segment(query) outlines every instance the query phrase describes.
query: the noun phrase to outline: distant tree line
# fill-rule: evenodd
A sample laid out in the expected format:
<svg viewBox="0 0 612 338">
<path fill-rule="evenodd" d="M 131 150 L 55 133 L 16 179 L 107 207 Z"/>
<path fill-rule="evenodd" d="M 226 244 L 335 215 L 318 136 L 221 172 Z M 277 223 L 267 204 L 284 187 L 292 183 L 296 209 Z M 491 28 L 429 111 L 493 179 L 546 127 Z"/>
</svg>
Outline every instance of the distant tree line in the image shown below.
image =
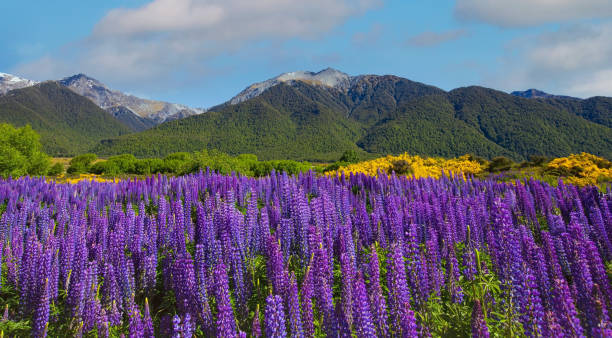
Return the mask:
<svg viewBox="0 0 612 338">
<path fill-rule="evenodd" d="M 285 172 L 290 175 L 315 169 L 310 163 L 290 160 L 282 160 L 260 161 L 254 154 L 244 154 L 233 156 L 214 150 L 204 150 L 196 153 L 180 152 L 174 153 L 162 158 L 144 158 L 140 159 L 131 154 L 112 156 L 105 160 L 99 160 L 95 154 L 85 154 L 73 157 L 67 170 L 67 174 L 76 174 L 89 173 L 108 176 L 127 175 L 147 175 L 161 173 L 166 174 L 183 175 L 209 169 L 224 174 L 236 173 L 247 176 L 259 177 L 268 175 L 273 170 L 277 172 Z"/>
</svg>

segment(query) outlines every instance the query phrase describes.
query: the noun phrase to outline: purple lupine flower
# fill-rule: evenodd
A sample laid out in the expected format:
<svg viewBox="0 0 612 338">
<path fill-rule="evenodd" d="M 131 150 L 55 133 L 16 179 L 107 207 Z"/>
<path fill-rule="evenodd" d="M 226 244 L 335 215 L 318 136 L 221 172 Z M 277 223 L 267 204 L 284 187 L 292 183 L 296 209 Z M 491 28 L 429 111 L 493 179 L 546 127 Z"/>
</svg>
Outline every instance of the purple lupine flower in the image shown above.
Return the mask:
<svg viewBox="0 0 612 338">
<path fill-rule="evenodd" d="M 182 338 L 182 330 L 181 319 L 177 313 L 173 318 L 172 321 L 172 327 L 173 325 L 172 334 L 172 338 Z"/>
<path fill-rule="evenodd" d="M 109 312 L 108 315 L 109 322 L 114 326 L 118 326 L 120 325 L 122 320 L 122 316 L 118 309 L 116 301 L 112 301 L 111 307 Z"/>
<path fill-rule="evenodd" d="M 154 337 L 154 329 L 153 322 L 151 317 L 149 305 L 148 298 L 145 298 L 145 302 L 143 318 L 143 336 L 146 338 Z"/>
<path fill-rule="evenodd" d="M 259 304 L 258 304 L 254 315 L 252 324 L 251 335 L 255 338 L 259 338 L 261 335 L 261 328 L 259 310 Z"/>
<path fill-rule="evenodd" d="M 172 271 L 173 284 L 177 306 L 181 313 L 189 313 L 187 312 L 197 313 L 198 309 L 196 293 L 196 284 L 193 260 L 191 258 L 187 253 L 175 259 Z"/>
<path fill-rule="evenodd" d="M 194 262 L 197 286 L 197 304 L 199 308 L 198 311 L 204 330 L 212 333 L 213 327 L 212 314 L 208 302 L 208 288 L 210 287 L 208 279 L 204 250 L 204 246 L 201 244 L 197 244 L 196 246 Z"/>
<path fill-rule="evenodd" d="M 45 279 L 44 285 L 41 296 L 36 308 L 33 321 L 32 336 L 37 337 L 46 337 L 47 333 L 47 329 L 49 318 L 49 280 Z"/>
<path fill-rule="evenodd" d="M 564 336 L 564 332 L 562 327 L 558 322 L 555 315 L 550 311 L 549 310 L 546 314 L 545 326 L 546 328 L 544 331 L 546 336 L 555 337 L 560 337 Z"/>
<path fill-rule="evenodd" d="M 311 262 L 306 269 L 306 271 L 302 285 L 301 292 L 301 296 L 302 314 L 304 334 L 307 337 L 314 337 L 314 319 L 312 298 L 314 293 L 313 286 L 313 281 L 312 264 L 313 260 L 311 258 Z"/>
<path fill-rule="evenodd" d="M 288 304 L 289 324 L 290 329 L 290 333 L 292 337 L 304 337 L 300 308 L 297 283 L 294 273 L 292 273 L 290 279 L 288 299 L 289 298 Z"/>
<path fill-rule="evenodd" d="M 353 303 L 353 294 L 355 274 L 351 260 L 350 256 L 346 253 L 342 253 L 340 256 L 340 262 L 342 277 L 342 285 L 341 306 L 343 315 L 347 322 L 349 327 L 351 327 L 353 323 L 353 317 L 352 313 Z"/>
<path fill-rule="evenodd" d="M 523 271 L 524 277 L 524 284 L 516 287 L 517 297 L 517 305 L 520 307 L 521 319 L 524 328 L 528 335 L 541 335 L 543 332 L 545 316 L 539 292 L 537 287 L 536 280 L 531 269 L 524 263 Z"/>
<path fill-rule="evenodd" d="M 272 282 L 273 292 L 284 297 L 286 296 L 288 287 L 288 273 L 285 267 L 282 250 L 281 252 L 278 242 L 274 236 L 270 235 L 268 238 L 268 262 L 267 266 L 268 274 L 268 279 Z"/>
<path fill-rule="evenodd" d="M 191 338 L 195 329 L 193 322 L 189 313 L 186 313 L 184 319 L 183 317 L 182 326 L 182 338 Z"/>
<path fill-rule="evenodd" d="M 449 290 L 451 294 L 451 298 L 454 303 L 461 303 L 463 300 L 463 291 L 459 283 L 459 276 L 460 276 L 457 258 L 454 249 L 450 243 L 448 249 L 447 268 L 448 284 Z"/>
<path fill-rule="evenodd" d="M 593 306 L 594 312 L 590 315 L 593 315 L 593 321 L 595 324 L 591 329 L 592 336 L 596 337 L 600 335 L 603 337 L 606 337 L 603 335 L 612 331 L 612 324 L 609 317 L 607 307 L 604 300 L 602 298 L 601 291 L 598 284 L 593 284 L 592 297 Z"/>
<path fill-rule="evenodd" d="M 370 309 L 370 305 L 368 301 L 368 297 L 363 279 L 362 273 L 360 271 L 354 284 L 354 303 L 355 325 L 356 332 L 358 337 L 376 337 L 376 329 L 373 323 Z"/>
<path fill-rule="evenodd" d="M 334 310 L 332 288 L 330 284 L 330 270 L 327 252 L 328 251 L 321 246 L 315 250 L 314 277 L 313 288 L 314 288 L 317 305 L 323 314 L 323 321 L 325 332 L 331 335 L 338 330 L 337 321 L 337 317 Z"/>
<path fill-rule="evenodd" d="M 129 338 L 139 338 L 144 337 L 144 328 L 141 316 L 140 317 L 140 312 L 137 306 L 133 304 L 133 308 L 129 310 Z"/>
<path fill-rule="evenodd" d="M 473 306 L 471 323 L 472 333 L 472 337 L 479 338 L 489 338 L 489 333 L 488 328 L 486 324 L 480 302 L 478 299 L 476 299 Z"/>
<path fill-rule="evenodd" d="M 215 295 L 217 302 L 217 319 L 216 323 L 217 327 L 217 335 L 221 337 L 235 337 L 237 330 L 233 310 L 230 301 L 228 278 L 225 266 L 222 262 L 216 266 L 214 273 L 215 285 Z"/>
<path fill-rule="evenodd" d="M 389 273 L 389 290 L 390 294 L 389 298 L 394 331 L 396 335 L 400 335 L 406 337 L 415 336 L 417 331 L 415 317 L 410 305 L 410 296 L 407 284 L 404 258 L 402 254 L 402 246 L 396 243 L 391 246 L 391 265 Z"/>
<path fill-rule="evenodd" d="M 371 245 L 370 266 L 370 301 L 372 309 L 373 318 L 377 328 L 378 335 L 383 337 L 388 335 L 387 314 L 387 307 L 380 283 L 380 270 L 378 256 L 375 245 Z"/>
<path fill-rule="evenodd" d="M 281 296 L 275 295 L 271 295 L 267 297 L 266 301 L 265 318 L 264 317 L 265 325 L 265 331 L 266 337 L 273 338 L 279 338 L 287 336 L 286 332 L 285 323 L 285 313 L 283 307 L 283 301 Z"/>
<path fill-rule="evenodd" d="M 573 299 L 565 279 L 555 279 L 552 291 L 553 299 L 556 300 L 552 302 L 554 310 L 554 315 L 558 317 L 558 322 L 562 327 L 565 334 L 569 336 L 583 336 L 583 331 L 575 308 Z"/>
<path fill-rule="evenodd" d="M 433 291 L 437 294 L 439 294 L 444 282 L 442 275 L 442 271 L 440 271 L 440 258 L 438 246 L 438 238 L 435 231 L 431 228 L 429 234 L 430 239 L 426 241 L 427 260 L 428 274 L 430 279 L 431 291 Z"/>
<path fill-rule="evenodd" d="M 601 258 L 595 245 L 592 241 L 586 241 L 585 245 L 586 247 L 587 258 L 589 263 L 592 278 L 593 282 L 597 284 L 600 289 L 602 296 L 605 307 L 612 307 L 612 290 L 609 283 L 608 275 L 605 268 Z"/>
</svg>

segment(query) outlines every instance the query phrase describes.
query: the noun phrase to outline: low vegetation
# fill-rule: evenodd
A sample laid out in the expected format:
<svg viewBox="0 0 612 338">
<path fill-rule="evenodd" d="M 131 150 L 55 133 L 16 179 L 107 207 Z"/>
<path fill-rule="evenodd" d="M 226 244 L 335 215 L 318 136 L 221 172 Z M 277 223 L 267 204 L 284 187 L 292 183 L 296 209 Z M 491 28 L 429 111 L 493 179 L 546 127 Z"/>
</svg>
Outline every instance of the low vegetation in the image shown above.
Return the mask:
<svg viewBox="0 0 612 338">
<path fill-rule="evenodd" d="M 9 176 L 15 177 L 27 175 L 41 175 L 46 174 L 50 166 L 50 159 L 42 150 L 41 144 L 39 140 L 39 135 L 28 126 L 20 128 L 16 128 L 8 124 L 4 124 L 0 123 L 0 176 L 5 178 Z"/>
<path fill-rule="evenodd" d="M 456 158 L 449 159 L 439 158 L 427 158 L 405 154 L 397 156 L 391 155 L 372 160 L 350 164 L 337 162 L 333 165 L 327 167 L 327 174 L 332 175 L 358 173 L 377 175 L 381 173 L 413 176 L 418 178 L 423 177 L 432 177 L 439 178 L 443 173 L 466 174 L 483 178 L 490 177 L 503 181 L 526 178 L 537 178 L 555 185 L 559 180 L 580 186 L 593 185 L 605 186 L 612 182 L 612 162 L 600 157 L 586 153 L 582 153 L 553 159 L 549 159 L 543 156 L 533 156 L 527 161 L 517 163 L 506 157 L 496 157 L 489 161 L 473 155 L 466 155 Z"/>
<path fill-rule="evenodd" d="M 98 160 L 94 154 L 87 154 L 78 156 L 72 159 L 66 173 L 74 175 L 84 173 L 106 176 L 137 175 L 165 174 L 180 175 L 195 173 L 209 169 L 224 174 L 236 173 L 244 176 L 257 177 L 266 176 L 273 171 L 286 173 L 293 175 L 317 168 L 307 162 L 302 162 L 287 160 L 259 161 L 254 154 L 244 154 L 233 156 L 216 151 L 203 150 L 195 153 L 180 152 L 171 154 L 163 158 L 145 158 L 139 159 L 130 154 L 112 156 L 105 160 Z"/>
</svg>

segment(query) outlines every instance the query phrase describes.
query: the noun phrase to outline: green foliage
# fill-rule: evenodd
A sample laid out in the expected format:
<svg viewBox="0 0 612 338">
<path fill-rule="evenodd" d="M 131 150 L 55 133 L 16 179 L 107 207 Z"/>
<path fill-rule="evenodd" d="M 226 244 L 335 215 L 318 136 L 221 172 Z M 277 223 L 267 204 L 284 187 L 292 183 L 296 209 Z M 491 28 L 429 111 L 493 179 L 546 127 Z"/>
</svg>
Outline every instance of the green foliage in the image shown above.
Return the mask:
<svg viewBox="0 0 612 338">
<path fill-rule="evenodd" d="M 395 172 L 398 175 L 405 175 L 413 173 L 413 170 L 409 163 L 405 160 L 396 160 L 392 162 L 392 164 L 391 171 Z"/>
<path fill-rule="evenodd" d="M 507 156 L 515 160 L 525 159 L 530 155 L 544 155 L 557 157 L 584 151 L 608 158 L 612 158 L 612 130 L 609 126 L 585 119 L 576 112 L 571 111 L 561 105 L 551 104 L 551 100 L 536 100 L 517 97 L 495 90 L 475 86 L 452 90 L 449 94 L 449 99 L 455 108 L 455 117 L 477 130 L 489 140 L 517 155 L 507 155 L 499 152 L 493 156 Z"/>
<path fill-rule="evenodd" d="M 337 161 L 327 166 L 323 171 L 326 172 L 333 171 L 337 171 L 339 168 L 344 167 L 349 165 L 351 164 L 347 162 Z"/>
<path fill-rule="evenodd" d="M 329 161 L 340 157 L 343 151 L 349 149 L 359 150 L 355 143 L 362 131 L 361 126 L 358 122 L 346 118 L 346 112 L 341 103 L 334 101 L 326 92 L 302 83 L 292 86 L 284 84 L 272 87 L 260 96 L 239 104 L 216 107 L 207 113 L 165 123 L 147 131 L 129 136 L 103 141 L 95 148 L 95 152 L 101 155 L 109 155 L 121 153 L 132 153 L 138 156 L 164 156 L 173 152 L 184 151 L 194 152 L 203 149 L 217 149 L 225 154 L 236 155 L 243 153 L 251 153 L 264 160 L 281 159 Z"/>
<path fill-rule="evenodd" d="M 16 177 L 24 175 L 45 175 L 50 165 L 50 160 L 46 154 L 42 151 L 42 147 L 39 139 L 39 135 L 28 125 L 20 128 L 16 128 L 8 124 L 0 123 L 0 177 L 7 177 L 9 176 Z"/>
<path fill-rule="evenodd" d="M 98 162 L 91 166 L 90 171 L 92 173 L 99 175 L 103 175 L 112 176 L 116 175 L 121 174 L 120 170 L 118 166 L 115 162 L 109 161 L 100 161 L 102 162 Z"/>
<path fill-rule="evenodd" d="M 56 163 L 50 167 L 48 172 L 47 173 L 48 175 L 53 176 L 58 176 L 64 173 L 64 166 L 60 163 Z"/>
<path fill-rule="evenodd" d="M 66 172 L 69 174 L 76 174 L 85 173 L 89 171 L 92 163 L 97 159 L 97 155 L 89 153 L 85 154 L 79 155 L 71 159 L 69 163 L 70 165 Z"/>
<path fill-rule="evenodd" d="M 566 110 L 589 121 L 612 128 L 612 97 L 603 97 L 599 96 L 583 100 L 572 98 L 551 98 L 544 100 L 549 104 Z"/>
<path fill-rule="evenodd" d="M 106 160 L 98 162 L 90 166 L 88 172 L 100 175 L 112 176 L 125 174 L 130 175 L 147 175 L 160 173 L 182 175 L 209 169 L 224 174 L 236 173 L 241 175 L 259 177 L 269 175 L 272 171 L 285 172 L 290 175 L 295 175 L 312 169 L 312 165 L 307 162 L 300 162 L 288 160 L 259 161 L 254 154 L 242 154 L 234 157 L 216 150 L 204 150 L 196 153 L 179 152 L 171 154 L 162 159 L 158 158 L 150 158 L 138 159 L 130 154 L 126 154 L 110 157 Z"/>
<path fill-rule="evenodd" d="M 345 151 L 339 160 L 340 162 L 355 163 L 359 162 L 360 160 L 359 154 L 354 150 L 352 149 Z"/>
<path fill-rule="evenodd" d="M 506 171 L 510 170 L 514 164 L 514 162 L 508 158 L 501 156 L 499 156 L 492 159 L 487 168 L 488 171 L 492 173 Z"/>
<path fill-rule="evenodd" d="M 24 337 L 29 336 L 31 331 L 30 322 L 25 320 L 16 322 L 17 321 L 8 320 L 6 321 L 0 321 L 0 330 L 3 334 L 3 336 L 10 337 Z"/>
<path fill-rule="evenodd" d="M 110 114 L 97 106 L 90 100 L 55 82 L 46 82 L 36 86 L 15 90 L 0 96 L 0 123 L 9 123 L 18 127 L 29 125 L 40 134 L 40 138 L 44 151 L 51 155 L 61 157 L 70 156 L 87 151 L 101 140 L 126 134 L 132 131 Z"/>
<path fill-rule="evenodd" d="M 175 151 L 196 151 L 203 148 L 213 148 L 229 154 L 252 153 L 263 159 L 315 160 L 321 162 L 341 161 L 350 163 L 355 160 L 355 154 L 362 158 L 376 154 L 397 154 L 406 152 L 416 155 L 454 157 L 468 153 L 487 158 L 503 156 L 516 160 L 525 160 L 531 155 L 563 156 L 584 151 L 612 159 L 612 127 L 608 100 L 598 99 L 573 108 L 555 101 L 531 100 L 480 87 L 460 88 L 447 93 L 437 88 L 391 76 L 373 77 L 367 76 L 347 92 L 335 92 L 302 82 L 278 85 L 266 91 L 262 95 L 236 105 L 221 105 L 204 114 L 166 123 L 144 132 L 103 141 L 94 149 L 101 154 L 133 153 L 138 156 L 164 156 Z"/>
<path fill-rule="evenodd" d="M 551 160 L 548 157 L 539 155 L 533 155 L 529 157 L 529 165 L 535 167 L 541 167 L 543 166 Z"/>
</svg>

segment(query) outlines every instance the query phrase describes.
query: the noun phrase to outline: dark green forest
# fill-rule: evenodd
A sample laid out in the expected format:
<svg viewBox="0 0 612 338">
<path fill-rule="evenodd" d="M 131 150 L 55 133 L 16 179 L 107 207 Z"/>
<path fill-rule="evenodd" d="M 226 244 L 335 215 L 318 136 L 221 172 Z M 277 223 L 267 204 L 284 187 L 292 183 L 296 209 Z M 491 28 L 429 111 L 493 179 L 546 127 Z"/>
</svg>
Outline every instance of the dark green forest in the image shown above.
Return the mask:
<svg viewBox="0 0 612 338">
<path fill-rule="evenodd" d="M 338 158 L 343 151 L 354 150 L 363 154 L 396 154 L 406 152 L 419 155 L 452 157 L 470 153 L 487 158 L 506 156 L 518 161 L 533 155 L 563 156 L 584 151 L 612 159 L 612 138 L 610 98 L 596 98 L 574 102 L 570 99 L 528 99 L 481 87 L 465 87 L 448 92 L 429 86 L 392 76 L 364 77 L 361 83 L 344 92 L 300 82 L 277 85 L 257 97 L 236 105 L 222 105 L 205 114 L 167 123 L 140 133 L 104 140 L 93 151 L 101 155 L 131 153 L 137 156 L 160 156 L 179 151 L 193 151 L 206 148 L 215 149 L 231 154 L 252 153 L 263 159 L 285 158 L 314 161 L 329 161 Z"/>
</svg>

